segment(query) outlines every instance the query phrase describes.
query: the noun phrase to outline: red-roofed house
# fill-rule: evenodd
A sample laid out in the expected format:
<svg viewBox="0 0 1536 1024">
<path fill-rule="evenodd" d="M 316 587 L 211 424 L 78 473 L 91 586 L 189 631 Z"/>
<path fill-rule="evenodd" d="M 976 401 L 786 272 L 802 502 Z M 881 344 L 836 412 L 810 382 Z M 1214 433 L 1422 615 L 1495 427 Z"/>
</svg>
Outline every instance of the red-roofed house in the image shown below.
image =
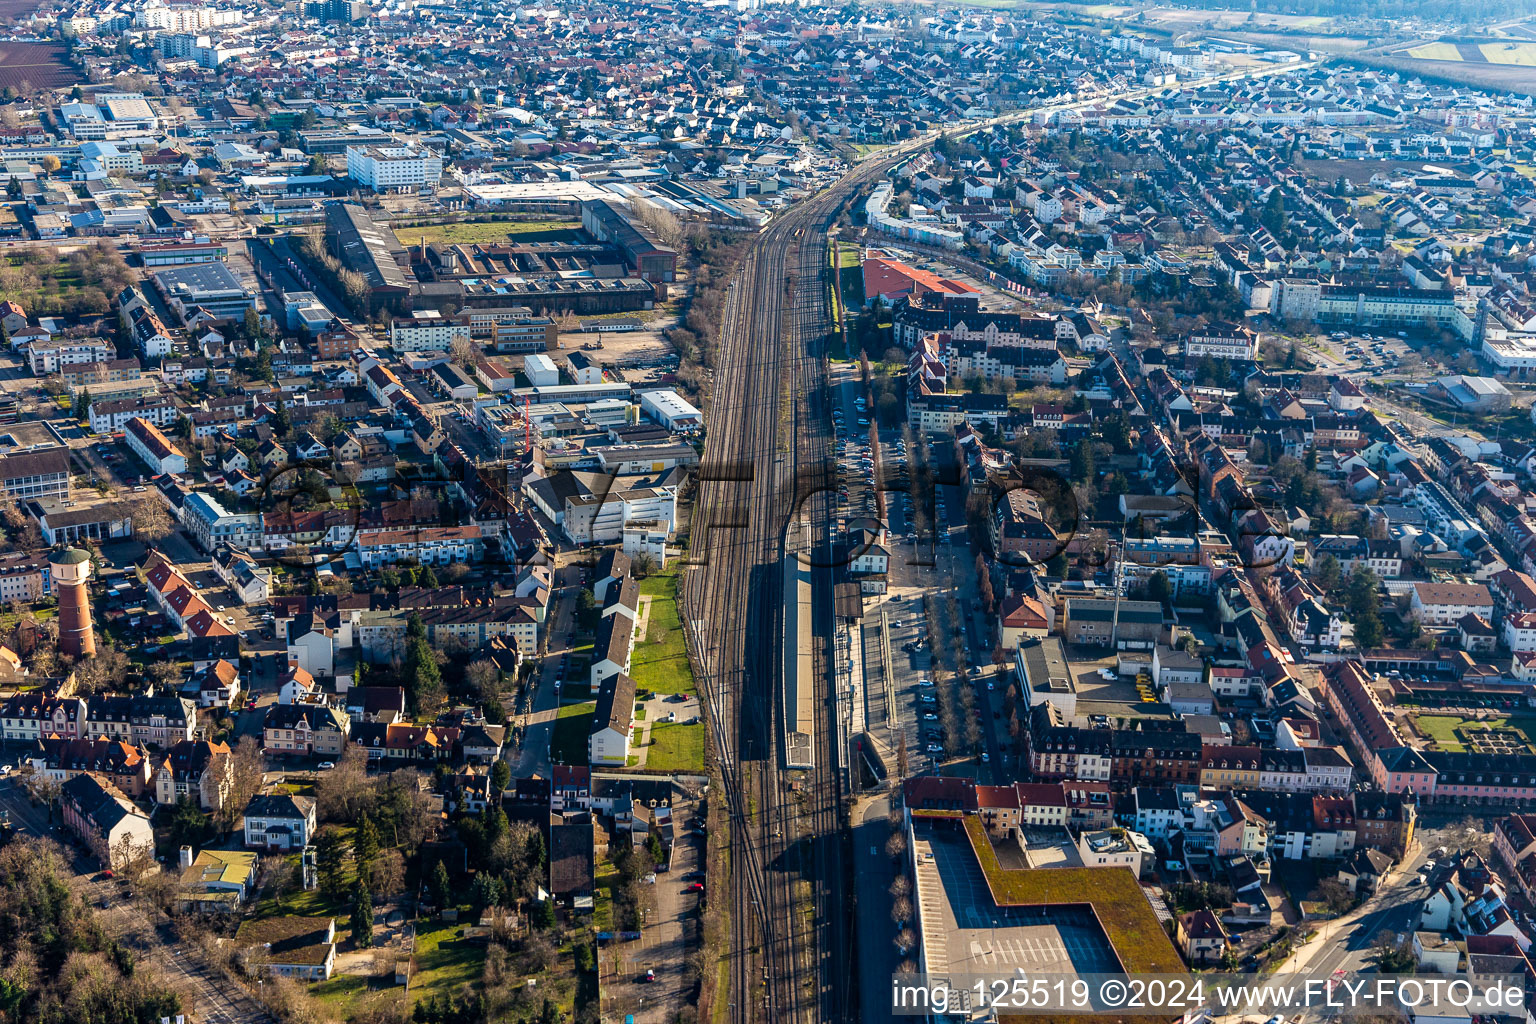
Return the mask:
<svg viewBox="0 0 1536 1024">
<path fill-rule="evenodd" d="M 889 258 L 871 257 L 864 260 L 862 265 L 864 289 L 867 303 L 883 302 L 889 306 L 904 296 L 919 296 L 934 292 L 946 294 L 977 294 L 977 289 L 958 281 L 947 279 Z"/>
<path fill-rule="evenodd" d="M 1018 593 L 1004 598 L 1000 608 L 1001 645 L 1006 649 L 1016 649 L 1024 638 L 1041 638 L 1049 635 L 1052 617 L 1049 610 L 1036 599 Z"/>
</svg>

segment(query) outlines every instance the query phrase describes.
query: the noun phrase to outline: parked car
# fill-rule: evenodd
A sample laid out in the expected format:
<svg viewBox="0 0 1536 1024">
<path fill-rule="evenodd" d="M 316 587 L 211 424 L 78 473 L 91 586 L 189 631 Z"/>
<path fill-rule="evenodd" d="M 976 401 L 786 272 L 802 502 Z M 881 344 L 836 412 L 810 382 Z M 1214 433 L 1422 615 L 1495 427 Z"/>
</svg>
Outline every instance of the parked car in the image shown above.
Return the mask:
<svg viewBox="0 0 1536 1024">
<path fill-rule="evenodd" d="M 685 886 L 682 891 L 685 893 L 698 893 L 702 894 L 706 888 L 702 882 L 694 882 Z"/>
</svg>

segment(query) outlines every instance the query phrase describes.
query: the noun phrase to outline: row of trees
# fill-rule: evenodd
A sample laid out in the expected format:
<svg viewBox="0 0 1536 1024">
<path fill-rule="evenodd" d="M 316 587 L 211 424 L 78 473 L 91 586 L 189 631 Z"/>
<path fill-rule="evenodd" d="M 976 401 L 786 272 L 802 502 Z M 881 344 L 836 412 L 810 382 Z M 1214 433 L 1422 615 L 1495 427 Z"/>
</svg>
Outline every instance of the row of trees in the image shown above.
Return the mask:
<svg viewBox="0 0 1536 1024">
<path fill-rule="evenodd" d="M 360 273 L 344 266 L 326 247 L 323 230 L 317 223 L 298 238 L 298 252 L 311 266 L 319 270 L 337 289 L 353 311 L 363 315 L 369 306 L 370 292 L 366 277 Z"/>
</svg>

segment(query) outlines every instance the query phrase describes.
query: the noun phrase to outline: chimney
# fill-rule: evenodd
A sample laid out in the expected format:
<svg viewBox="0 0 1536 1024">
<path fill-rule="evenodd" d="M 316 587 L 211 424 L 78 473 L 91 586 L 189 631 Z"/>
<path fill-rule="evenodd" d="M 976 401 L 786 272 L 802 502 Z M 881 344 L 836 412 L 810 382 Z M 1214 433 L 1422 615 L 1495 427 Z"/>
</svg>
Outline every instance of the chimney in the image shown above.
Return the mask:
<svg viewBox="0 0 1536 1024">
<path fill-rule="evenodd" d="M 178 863 L 181 869 L 185 869 L 191 867 L 193 862 L 193 851 L 191 845 L 181 845 L 179 852 Z"/>
</svg>

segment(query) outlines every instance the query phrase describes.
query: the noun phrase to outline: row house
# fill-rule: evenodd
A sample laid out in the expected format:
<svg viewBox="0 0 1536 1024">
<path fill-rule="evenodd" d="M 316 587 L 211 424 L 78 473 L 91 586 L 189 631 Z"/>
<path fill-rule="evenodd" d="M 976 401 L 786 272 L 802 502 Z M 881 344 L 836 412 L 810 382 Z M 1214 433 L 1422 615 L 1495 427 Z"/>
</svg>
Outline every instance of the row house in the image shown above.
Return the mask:
<svg viewBox="0 0 1536 1024">
<path fill-rule="evenodd" d="M 96 695 L 88 699 L 84 733 L 91 737 L 103 737 L 158 749 L 165 749 L 177 742 L 191 739 L 197 727 L 196 705 L 193 701 L 174 695 L 141 694 L 132 696 Z"/>
<path fill-rule="evenodd" d="M 1343 857 L 1355 848 L 1357 830 L 1354 800 L 1349 796 L 1318 796 L 1296 793 L 1250 792 L 1237 794 L 1242 803 L 1265 817 L 1270 824 L 1270 852 L 1272 857 L 1287 859 L 1330 859 Z"/>
<path fill-rule="evenodd" d="M 1058 781 L 1071 780 L 1108 782 L 1111 776 L 1112 742 L 1109 730 L 1081 728 L 1059 724 L 1059 715 L 1053 715 L 1054 705 L 1045 702 L 1031 710 L 1032 726 L 1027 735 L 1032 773 L 1035 779 L 1043 781 Z"/>
<path fill-rule="evenodd" d="M 55 735 L 37 741 L 29 760 L 34 773 L 61 784 L 84 772 L 96 773 L 129 796 L 136 798 L 144 793 L 151 776 L 150 759 L 143 750 L 127 742 L 111 740 L 101 737 L 94 739 L 66 739 Z"/>
<path fill-rule="evenodd" d="M 134 743 L 157 749 L 168 749 L 177 743 L 191 741 L 197 726 L 196 704 L 189 699 L 175 695 L 141 695 L 130 698 L 129 709 L 130 734 Z"/>
<path fill-rule="evenodd" d="M 1309 787 L 1306 751 L 1279 749 L 1271 747 L 1219 745 L 1206 746 L 1203 750 L 1199 782 L 1202 788 L 1229 790 L 1258 789 L 1267 791 L 1302 792 Z"/>
<path fill-rule="evenodd" d="M 445 565 L 477 561 L 481 556 L 483 544 L 480 527 L 472 526 L 439 527 L 402 530 L 358 531 L 357 543 L 359 557 L 365 568 L 375 568 L 405 562 L 413 562 L 424 565 Z"/>
<path fill-rule="evenodd" d="M 1492 853 L 1496 863 L 1503 868 L 1514 889 L 1529 901 L 1536 895 L 1536 815 L 1520 813 L 1497 819 L 1494 823 Z"/>
<path fill-rule="evenodd" d="M 14 695 L 0 704 L 0 728 L 6 741 L 34 742 L 49 736 L 56 736 L 66 739 L 76 739 L 87 735 L 87 704 L 82 698 L 49 696 L 38 690 Z"/>
<path fill-rule="evenodd" d="M 534 652 L 539 648 L 539 609 L 534 598 L 500 598 L 488 604 L 436 606 L 417 609 L 386 609 L 363 611 L 357 619 L 356 633 L 363 658 L 373 664 L 386 664 L 403 656 L 411 614 L 419 615 L 426 629 L 428 641 L 436 648 L 452 646 L 473 650 L 497 641 L 512 642 L 521 652 Z"/>
<path fill-rule="evenodd" d="M 1017 783 L 1006 786 L 983 786 L 969 779 L 954 777 L 918 776 L 904 782 L 905 805 L 910 809 L 933 810 L 958 810 L 977 814 L 989 830 L 998 834 L 1009 834 L 1017 828 L 1067 828 L 1074 832 L 1093 831 L 1109 827 L 1113 822 L 1114 799 L 1107 784 L 1075 782 L 1057 783 Z"/>
<path fill-rule="evenodd" d="M 1371 680 L 1357 662 L 1350 660 L 1335 663 L 1324 668 L 1324 698 L 1354 749 L 1368 761 L 1382 751 L 1406 746 L 1396 725 L 1388 714 Z"/>
<path fill-rule="evenodd" d="M 456 727 L 432 726 L 419 726 L 409 723 L 355 722 L 352 727 L 351 742 L 365 747 L 369 760 L 447 762 L 458 754 L 460 743 L 460 729 Z"/>
<path fill-rule="evenodd" d="M 1383 851 L 1400 859 L 1412 844 L 1417 825 L 1417 797 L 1411 793 L 1358 792 L 1354 794 L 1356 833 L 1356 846 Z"/>
<path fill-rule="evenodd" d="M 61 787 L 59 800 L 64 826 L 82 840 L 101 864 L 115 872 L 140 863 L 152 863 L 155 848 L 153 832 L 147 815 L 135 805 L 129 797 L 102 776 L 84 772 L 74 776 Z"/>
<path fill-rule="evenodd" d="M 1125 789 L 1140 783 L 1159 784 L 1190 784 L 1198 782 L 1202 749 L 1200 737 L 1193 733 L 1155 730 L 1112 730 L 1112 755 L 1111 780 Z"/>
<path fill-rule="evenodd" d="M 1423 758 L 1433 770 L 1432 783 L 1421 792 L 1440 804 L 1455 806 L 1536 806 L 1536 756 L 1525 754 L 1496 754 L 1465 751 L 1424 751 Z"/>
</svg>

